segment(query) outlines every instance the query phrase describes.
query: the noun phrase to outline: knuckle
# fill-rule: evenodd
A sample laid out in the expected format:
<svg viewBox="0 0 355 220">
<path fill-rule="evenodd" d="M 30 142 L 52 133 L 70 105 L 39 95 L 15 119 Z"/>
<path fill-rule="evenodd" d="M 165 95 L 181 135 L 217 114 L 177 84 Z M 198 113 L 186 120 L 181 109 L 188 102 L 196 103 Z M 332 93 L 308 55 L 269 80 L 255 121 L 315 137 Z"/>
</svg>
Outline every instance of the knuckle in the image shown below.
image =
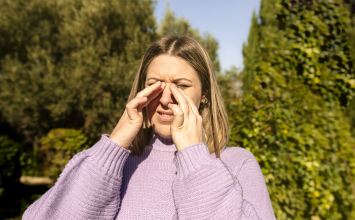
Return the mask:
<svg viewBox="0 0 355 220">
<path fill-rule="evenodd" d="M 126 108 L 132 108 L 133 106 L 133 101 L 132 103 L 133 100 L 130 101 L 130 102 L 126 104 Z"/>
<path fill-rule="evenodd" d="M 143 97 L 136 97 L 131 101 L 135 102 L 139 102 Z"/>
<path fill-rule="evenodd" d="M 179 111 L 175 114 L 178 116 L 184 116 L 184 113 L 181 111 Z"/>
</svg>

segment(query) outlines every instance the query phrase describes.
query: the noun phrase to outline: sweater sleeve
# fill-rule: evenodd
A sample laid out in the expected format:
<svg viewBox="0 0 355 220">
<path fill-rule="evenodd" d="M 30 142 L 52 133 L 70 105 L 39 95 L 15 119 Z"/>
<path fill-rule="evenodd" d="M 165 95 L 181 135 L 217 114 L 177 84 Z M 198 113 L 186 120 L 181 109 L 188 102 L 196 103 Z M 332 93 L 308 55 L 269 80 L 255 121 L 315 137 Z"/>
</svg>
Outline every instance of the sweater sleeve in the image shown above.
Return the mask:
<svg viewBox="0 0 355 220">
<path fill-rule="evenodd" d="M 176 219 L 216 219 L 255 220 L 271 220 L 275 218 L 263 175 L 257 161 L 253 155 L 249 152 L 252 156 L 252 159 L 248 158 L 242 163 L 241 167 L 237 167 L 239 175 L 236 176 L 234 172 L 219 158 L 212 158 L 205 143 L 200 143 L 191 145 L 178 152 L 174 160 L 177 167 L 177 175 L 172 187 L 176 211 Z M 248 195 L 242 195 L 248 191 Z M 246 183 L 241 186 L 241 182 Z"/>
<path fill-rule="evenodd" d="M 129 155 L 130 150 L 125 149 L 111 140 L 103 134 L 101 138 L 94 146 L 75 155 L 64 168 L 60 176 L 54 186 L 50 189 L 39 199 L 26 209 L 22 219 L 34 219 L 38 220 L 45 219 L 113 219 L 118 211 L 120 203 L 120 191 L 122 180 L 123 167 L 126 160 Z"/>
</svg>

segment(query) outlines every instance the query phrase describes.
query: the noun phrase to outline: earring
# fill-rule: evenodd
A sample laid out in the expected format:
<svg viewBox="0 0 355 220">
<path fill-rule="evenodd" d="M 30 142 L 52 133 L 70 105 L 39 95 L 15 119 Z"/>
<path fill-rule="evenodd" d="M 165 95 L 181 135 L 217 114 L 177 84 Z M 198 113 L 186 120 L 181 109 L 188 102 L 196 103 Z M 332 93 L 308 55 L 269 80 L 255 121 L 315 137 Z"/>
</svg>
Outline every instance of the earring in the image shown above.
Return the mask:
<svg viewBox="0 0 355 220">
<path fill-rule="evenodd" d="M 206 97 L 205 102 L 204 101 L 200 107 L 201 108 L 202 108 L 208 103 L 208 99 Z"/>
</svg>

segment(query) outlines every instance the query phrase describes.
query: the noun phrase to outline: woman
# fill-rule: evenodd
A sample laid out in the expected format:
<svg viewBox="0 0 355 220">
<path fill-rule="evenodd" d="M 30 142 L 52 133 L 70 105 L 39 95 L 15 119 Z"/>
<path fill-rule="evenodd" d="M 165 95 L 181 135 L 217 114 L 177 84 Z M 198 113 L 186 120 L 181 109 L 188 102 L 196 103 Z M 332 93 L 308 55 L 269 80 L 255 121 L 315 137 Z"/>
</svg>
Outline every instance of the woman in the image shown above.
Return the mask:
<svg viewBox="0 0 355 220">
<path fill-rule="evenodd" d="M 248 151 L 238 147 L 230 148 L 226 147 L 229 133 L 228 119 L 214 74 L 212 63 L 205 49 L 194 39 L 187 37 L 165 36 L 153 43 L 146 51 L 135 79 L 126 109 L 124 113 L 111 135 L 103 135 L 100 141 L 90 148 L 74 156 L 64 169 L 54 187 L 28 208 L 24 214 L 22 219 L 229 219 L 275 219 L 266 185 L 260 168 L 254 156 Z"/>
</svg>

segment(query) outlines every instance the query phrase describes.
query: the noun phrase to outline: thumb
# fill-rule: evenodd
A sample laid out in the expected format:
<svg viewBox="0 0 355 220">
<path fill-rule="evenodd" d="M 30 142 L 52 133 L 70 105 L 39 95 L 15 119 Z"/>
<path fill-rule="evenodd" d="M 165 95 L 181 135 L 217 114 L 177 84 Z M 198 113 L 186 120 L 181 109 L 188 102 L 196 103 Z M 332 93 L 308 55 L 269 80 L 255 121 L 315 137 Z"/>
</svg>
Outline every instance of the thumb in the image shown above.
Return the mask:
<svg viewBox="0 0 355 220">
<path fill-rule="evenodd" d="M 146 102 L 147 102 L 147 97 L 137 97 L 133 99 L 126 105 L 127 112 L 129 119 L 129 120 L 133 121 L 141 118 L 142 116 L 142 106 L 140 106 Z"/>
</svg>

